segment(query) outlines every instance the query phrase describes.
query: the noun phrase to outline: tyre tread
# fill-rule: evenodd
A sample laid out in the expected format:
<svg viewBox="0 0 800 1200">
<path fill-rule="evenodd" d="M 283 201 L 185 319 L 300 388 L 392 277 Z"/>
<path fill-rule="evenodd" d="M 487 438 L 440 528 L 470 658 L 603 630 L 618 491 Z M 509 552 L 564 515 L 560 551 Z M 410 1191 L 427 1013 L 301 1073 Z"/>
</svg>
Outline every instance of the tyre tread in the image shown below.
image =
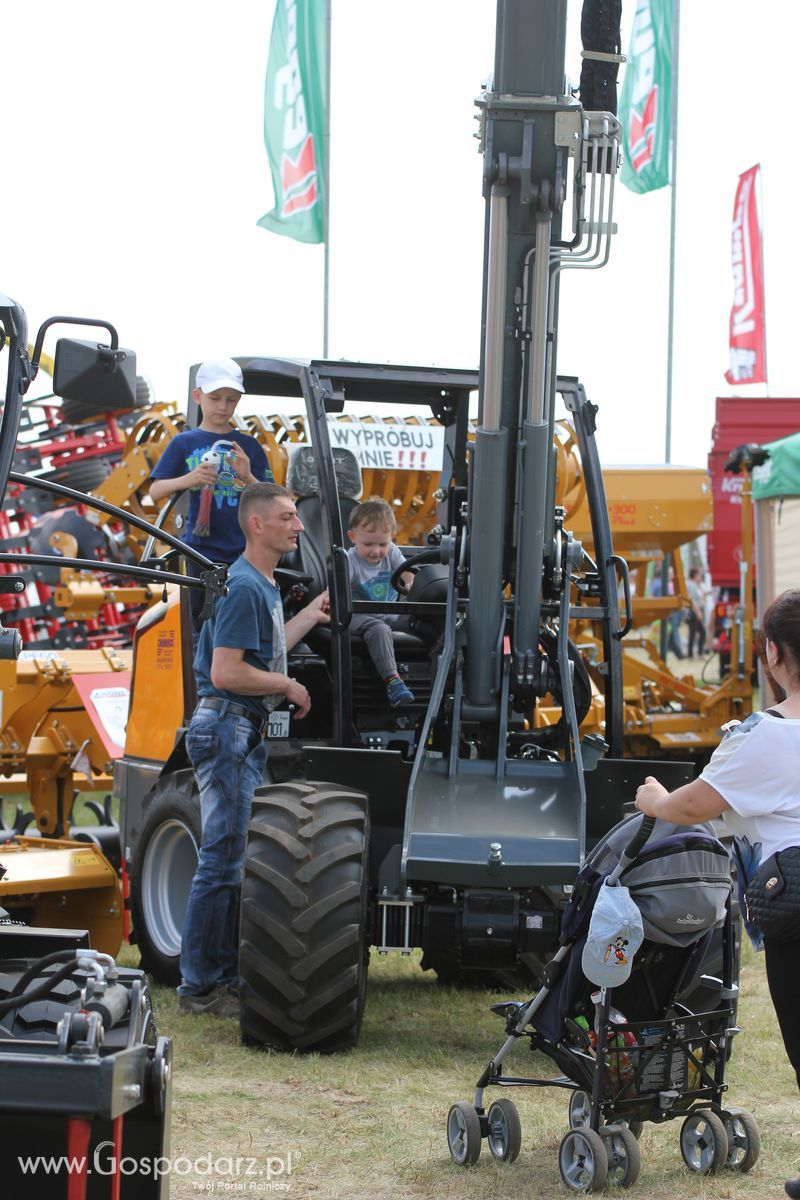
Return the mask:
<svg viewBox="0 0 800 1200">
<path fill-rule="evenodd" d="M 258 789 L 247 846 L 242 901 L 242 935 L 240 961 L 243 1039 L 284 1050 L 328 1052 L 351 1048 L 357 1041 L 363 1007 L 367 952 L 365 939 L 368 832 L 367 796 L 332 783 L 292 783 Z"/>
</svg>

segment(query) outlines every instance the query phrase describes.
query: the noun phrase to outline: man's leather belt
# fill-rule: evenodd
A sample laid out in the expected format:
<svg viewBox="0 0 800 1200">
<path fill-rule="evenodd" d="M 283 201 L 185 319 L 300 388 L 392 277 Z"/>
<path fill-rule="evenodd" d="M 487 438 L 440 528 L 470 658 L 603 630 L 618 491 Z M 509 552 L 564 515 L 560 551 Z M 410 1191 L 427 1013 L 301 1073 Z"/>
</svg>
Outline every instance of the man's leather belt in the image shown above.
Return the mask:
<svg viewBox="0 0 800 1200">
<path fill-rule="evenodd" d="M 227 700 L 220 697 L 202 697 L 199 701 L 197 707 L 218 711 L 225 715 L 229 714 L 243 717 L 249 721 L 257 728 L 263 738 L 268 726 L 268 720 L 260 720 L 258 716 L 245 706 L 239 703 Z"/>
</svg>

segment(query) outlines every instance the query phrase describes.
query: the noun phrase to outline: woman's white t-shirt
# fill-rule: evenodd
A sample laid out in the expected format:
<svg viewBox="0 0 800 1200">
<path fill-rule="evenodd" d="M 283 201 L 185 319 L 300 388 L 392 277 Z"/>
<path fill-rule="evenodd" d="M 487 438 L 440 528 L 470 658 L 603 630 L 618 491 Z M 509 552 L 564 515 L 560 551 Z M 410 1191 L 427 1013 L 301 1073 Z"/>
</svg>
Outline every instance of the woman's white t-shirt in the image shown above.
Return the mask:
<svg viewBox="0 0 800 1200">
<path fill-rule="evenodd" d="M 700 777 L 722 795 L 732 810 L 723 814 L 724 823 L 732 834 L 745 837 L 754 846 L 761 842 L 761 862 L 777 851 L 800 844 L 800 719 L 788 719 L 758 712 L 731 731 L 715 751 Z"/>
</svg>

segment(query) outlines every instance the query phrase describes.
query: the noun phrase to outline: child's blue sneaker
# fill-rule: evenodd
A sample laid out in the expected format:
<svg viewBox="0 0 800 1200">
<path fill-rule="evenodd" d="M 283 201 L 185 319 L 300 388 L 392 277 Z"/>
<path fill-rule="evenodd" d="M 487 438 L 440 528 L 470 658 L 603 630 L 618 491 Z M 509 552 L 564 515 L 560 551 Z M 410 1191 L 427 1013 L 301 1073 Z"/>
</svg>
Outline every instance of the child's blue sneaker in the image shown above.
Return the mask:
<svg viewBox="0 0 800 1200">
<path fill-rule="evenodd" d="M 387 682 L 386 686 L 387 694 L 391 707 L 397 707 L 413 703 L 415 698 L 413 693 L 406 685 L 401 678 L 397 677 Z"/>
</svg>

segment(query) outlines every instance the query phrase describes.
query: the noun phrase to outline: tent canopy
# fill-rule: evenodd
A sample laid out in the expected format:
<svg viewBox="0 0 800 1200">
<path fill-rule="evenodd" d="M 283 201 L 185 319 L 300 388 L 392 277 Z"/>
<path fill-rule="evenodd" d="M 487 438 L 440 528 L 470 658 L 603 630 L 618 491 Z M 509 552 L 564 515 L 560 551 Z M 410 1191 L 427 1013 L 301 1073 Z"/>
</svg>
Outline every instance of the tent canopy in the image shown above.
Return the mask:
<svg viewBox="0 0 800 1200">
<path fill-rule="evenodd" d="M 764 464 L 753 471 L 753 499 L 757 501 L 781 496 L 800 495 L 800 432 L 765 444 L 765 448 L 769 450 L 770 456 Z"/>
</svg>

